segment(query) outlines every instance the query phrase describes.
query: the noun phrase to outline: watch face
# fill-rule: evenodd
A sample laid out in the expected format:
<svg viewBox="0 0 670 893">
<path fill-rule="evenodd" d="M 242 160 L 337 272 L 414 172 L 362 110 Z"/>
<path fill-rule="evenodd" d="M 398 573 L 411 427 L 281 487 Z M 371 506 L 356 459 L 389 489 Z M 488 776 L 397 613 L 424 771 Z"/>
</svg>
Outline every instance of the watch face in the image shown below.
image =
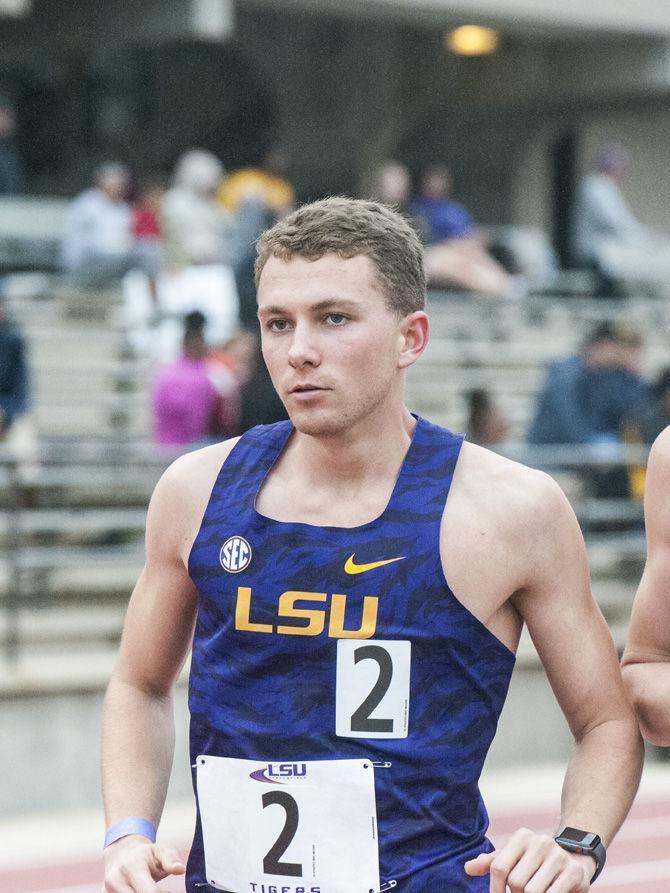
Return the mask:
<svg viewBox="0 0 670 893">
<path fill-rule="evenodd" d="M 569 827 L 565 827 L 558 837 L 563 840 L 577 844 L 587 848 L 595 845 L 600 840 L 596 834 Z"/>
</svg>

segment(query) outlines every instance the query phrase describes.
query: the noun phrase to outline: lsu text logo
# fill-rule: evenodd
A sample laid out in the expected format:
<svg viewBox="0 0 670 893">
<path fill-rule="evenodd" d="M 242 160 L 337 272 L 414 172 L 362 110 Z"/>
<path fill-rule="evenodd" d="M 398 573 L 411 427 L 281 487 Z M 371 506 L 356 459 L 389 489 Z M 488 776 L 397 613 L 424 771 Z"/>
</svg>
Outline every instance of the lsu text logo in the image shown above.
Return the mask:
<svg viewBox="0 0 670 893">
<path fill-rule="evenodd" d="M 286 591 L 279 596 L 276 607 L 277 621 L 284 621 L 276 624 L 260 622 L 253 619 L 252 588 L 240 586 L 237 591 L 235 614 L 235 629 L 248 632 L 302 636 L 317 636 L 324 632 L 328 620 L 328 636 L 334 638 L 346 638 L 363 639 L 372 637 L 376 631 L 379 597 L 365 596 L 360 610 L 355 617 L 351 618 L 352 610 L 347 611 L 347 595 L 296 591 Z M 324 607 L 307 607 L 320 604 Z M 359 625 L 352 629 L 352 624 Z"/>
<path fill-rule="evenodd" d="M 252 550 L 250 545 L 242 536 L 233 536 L 226 541 L 221 548 L 219 556 L 219 560 L 222 567 L 230 573 L 238 573 L 244 570 L 249 566 L 252 556 Z"/>
<path fill-rule="evenodd" d="M 301 778 L 306 776 L 306 763 L 286 763 L 276 764 L 270 763 L 265 768 L 254 771 L 250 773 L 250 778 L 259 781 L 269 783 L 282 783 L 281 779 L 294 778 Z"/>
</svg>

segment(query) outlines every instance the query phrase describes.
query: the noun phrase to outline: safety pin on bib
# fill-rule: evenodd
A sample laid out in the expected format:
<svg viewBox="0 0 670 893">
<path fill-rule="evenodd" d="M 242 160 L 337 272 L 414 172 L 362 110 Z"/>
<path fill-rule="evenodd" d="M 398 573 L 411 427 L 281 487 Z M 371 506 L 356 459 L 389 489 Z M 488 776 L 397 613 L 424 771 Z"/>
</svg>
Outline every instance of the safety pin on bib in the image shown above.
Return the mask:
<svg viewBox="0 0 670 893">
<path fill-rule="evenodd" d="M 397 880 L 391 880 L 383 884 L 380 888 L 379 893 L 385 893 L 390 890 L 391 890 L 397 886 Z"/>
<path fill-rule="evenodd" d="M 392 763 L 388 761 L 370 761 L 372 766 L 375 768 L 390 768 L 392 765 Z M 384 888 L 380 889 L 379 893 L 383 893 Z M 395 881 L 394 884 L 395 886 Z"/>
</svg>

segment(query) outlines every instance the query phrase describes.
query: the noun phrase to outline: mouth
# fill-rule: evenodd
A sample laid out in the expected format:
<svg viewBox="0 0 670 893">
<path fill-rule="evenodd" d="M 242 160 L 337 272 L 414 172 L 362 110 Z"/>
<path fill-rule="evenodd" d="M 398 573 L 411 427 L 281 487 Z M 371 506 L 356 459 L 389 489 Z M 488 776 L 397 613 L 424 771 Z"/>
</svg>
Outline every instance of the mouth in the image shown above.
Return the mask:
<svg viewBox="0 0 670 893">
<path fill-rule="evenodd" d="M 289 394 L 297 394 L 310 393 L 323 391 L 328 389 L 312 384 L 307 383 L 303 384 L 297 385 L 290 389 Z"/>
</svg>

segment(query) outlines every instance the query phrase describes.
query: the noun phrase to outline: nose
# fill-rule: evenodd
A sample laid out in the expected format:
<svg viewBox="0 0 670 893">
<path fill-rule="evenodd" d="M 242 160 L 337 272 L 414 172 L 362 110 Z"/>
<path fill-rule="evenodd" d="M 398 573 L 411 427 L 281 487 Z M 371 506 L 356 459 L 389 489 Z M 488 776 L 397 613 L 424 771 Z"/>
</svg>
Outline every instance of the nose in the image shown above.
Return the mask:
<svg viewBox="0 0 670 893">
<path fill-rule="evenodd" d="M 320 354 L 316 340 L 316 336 L 310 325 L 306 323 L 298 322 L 295 327 L 292 334 L 288 355 L 288 362 L 294 368 L 301 368 L 308 365 L 317 367 L 320 363 Z"/>
</svg>

